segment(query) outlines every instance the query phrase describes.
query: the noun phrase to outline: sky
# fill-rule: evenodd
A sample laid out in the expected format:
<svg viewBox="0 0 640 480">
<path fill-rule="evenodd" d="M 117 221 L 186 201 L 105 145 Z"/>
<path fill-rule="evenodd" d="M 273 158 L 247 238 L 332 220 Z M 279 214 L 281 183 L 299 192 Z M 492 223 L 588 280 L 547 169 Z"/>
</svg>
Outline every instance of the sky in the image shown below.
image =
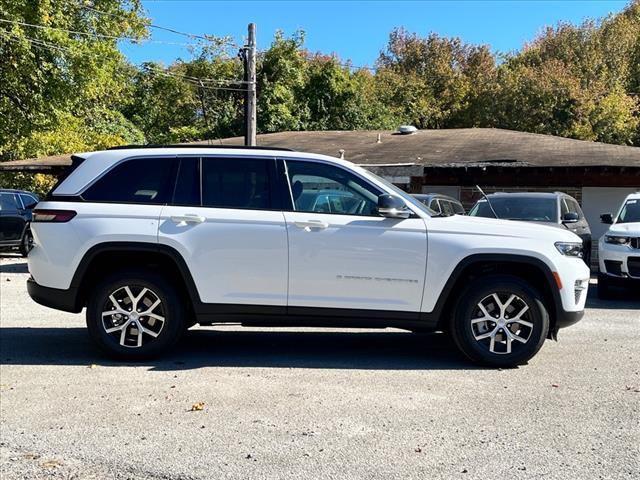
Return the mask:
<svg viewBox="0 0 640 480">
<path fill-rule="evenodd" d="M 623 9 L 628 2 L 616 0 L 592 0 L 484 1 L 478 0 L 456 1 L 243 1 L 147 1 L 142 2 L 152 23 L 190 33 L 232 36 L 238 45 L 243 44 L 249 22 L 256 22 L 258 49 L 268 48 L 278 28 L 289 35 L 301 28 L 306 32 L 306 46 L 310 51 L 336 55 L 345 61 L 350 60 L 356 66 L 372 66 L 387 42 L 389 34 L 395 27 L 403 27 L 422 36 L 434 31 L 442 36 L 456 36 L 475 44 L 488 44 L 495 53 L 517 50 L 526 42 L 533 39 L 545 26 L 564 21 L 579 23 L 586 19 L 600 18 Z M 190 59 L 189 50 L 184 46 L 146 42 L 139 45 L 121 43 L 121 49 L 132 62 L 159 61 L 169 64 L 178 58 Z M 188 38 L 153 29 L 151 39 L 172 42 L 189 42 Z"/>
</svg>

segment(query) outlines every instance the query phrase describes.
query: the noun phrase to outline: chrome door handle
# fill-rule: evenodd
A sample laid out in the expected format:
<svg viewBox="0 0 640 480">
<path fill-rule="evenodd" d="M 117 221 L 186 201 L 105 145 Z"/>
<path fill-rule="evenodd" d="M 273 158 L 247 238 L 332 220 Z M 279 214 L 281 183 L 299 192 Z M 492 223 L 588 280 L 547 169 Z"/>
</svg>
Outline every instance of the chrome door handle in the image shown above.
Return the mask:
<svg viewBox="0 0 640 480">
<path fill-rule="evenodd" d="M 294 223 L 296 227 L 303 229 L 306 231 L 311 231 L 311 229 L 321 229 L 319 230 L 325 229 L 329 227 L 329 223 L 319 220 L 310 220 L 306 221 L 295 221 Z"/>
<path fill-rule="evenodd" d="M 183 215 L 170 216 L 171 220 L 175 223 L 194 223 L 196 224 L 205 222 L 205 217 L 199 215 L 193 214 L 187 214 Z"/>
</svg>

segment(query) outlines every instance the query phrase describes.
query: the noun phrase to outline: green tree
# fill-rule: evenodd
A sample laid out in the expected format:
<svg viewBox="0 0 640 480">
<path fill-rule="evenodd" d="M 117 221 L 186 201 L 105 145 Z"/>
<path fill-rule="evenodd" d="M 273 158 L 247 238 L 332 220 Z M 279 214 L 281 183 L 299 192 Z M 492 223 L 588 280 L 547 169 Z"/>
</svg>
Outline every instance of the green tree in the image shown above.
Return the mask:
<svg viewBox="0 0 640 480">
<path fill-rule="evenodd" d="M 45 152 L 62 153 L 77 145 L 90 146 L 103 127 L 94 121 L 95 116 L 117 118 L 106 111 L 116 111 L 131 95 L 125 59 L 118 49 L 117 40 L 126 37 L 141 39 L 146 35 L 146 20 L 142 17 L 140 0 L 98 0 L 92 3 L 96 11 L 79 2 L 35 2 L 24 0 L 0 0 L 0 50 L 0 158 L 7 159 L 28 156 Z M 127 141 L 113 130 L 107 133 L 110 143 Z M 55 140 L 49 147 L 43 148 L 39 139 L 49 137 Z M 69 135 L 68 146 L 61 136 Z M 118 117 L 120 123 L 126 123 L 124 119 Z"/>
<path fill-rule="evenodd" d="M 298 31 L 290 38 L 285 38 L 283 32 L 278 31 L 270 47 L 260 57 L 257 76 L 258 100 L 258 130 L 265 133 L 290 130 L 299 130 L 305 127 L 309 113 L 300 98 L 300 93 L 304 86 L 307 59 L 302 47 L 304 40 L 304 32 Z"/>
</svg>

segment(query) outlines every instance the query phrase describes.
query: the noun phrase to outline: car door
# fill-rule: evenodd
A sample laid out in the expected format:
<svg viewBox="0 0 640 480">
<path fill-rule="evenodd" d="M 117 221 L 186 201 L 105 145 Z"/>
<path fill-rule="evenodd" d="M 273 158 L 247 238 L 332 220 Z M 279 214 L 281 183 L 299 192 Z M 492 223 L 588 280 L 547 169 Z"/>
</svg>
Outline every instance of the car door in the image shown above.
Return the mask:
<svg viewBox="0 0 640 480">
<path fill-rule="evenodd" d="M 419 312 L 423 295 L 427 250 L 426 225 L 421 218 L 396 219 L 384 218 L 377 213 L 377 198 L 383 191 L 363 178 L 342 167 L 321 161 L 301 160 L 285 160 L 285 166 L 289 189 L 291 208 L 284 213 L 289 240 L 289 260 L 288 305 L 291 312 L 297 307 L 316 307 L 338 309 Z M 320 195 L 322 190 L 342 191 L 349 201 L 335 202 L 330 212 L 309 208 L 316 203 L 307 201 L 311 195 Z"/>
<path fill-rule="evenodd" d="M 171 204 L 164 207 L 160 219 L 158 242 L 172 247 L 181 253 L 192 275 L 202 302 L 212 304 L 260 305 L 286 307 L 287 291 L 287 235 L 284 217 L 279 204 L 279 196 L 274 193 L 275 159 L 266 157 L 213 156 L 201 158 L 181 157 L 174 195 Z"/>
<path fill-rule="evenodd" d="M 23 207 L 18 195 L 12 192 L 0 192 L 0 243 L 11 244 L 18 243 L 22 237 L 26 222 L 21 213 Z"/>
</svg>

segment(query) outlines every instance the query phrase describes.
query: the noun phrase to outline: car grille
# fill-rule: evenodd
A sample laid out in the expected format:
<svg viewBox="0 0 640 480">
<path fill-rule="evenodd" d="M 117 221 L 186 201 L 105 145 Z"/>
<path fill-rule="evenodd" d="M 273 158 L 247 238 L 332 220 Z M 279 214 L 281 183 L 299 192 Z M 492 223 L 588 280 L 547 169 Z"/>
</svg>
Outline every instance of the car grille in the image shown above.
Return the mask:
<svg viewBox="0 0 640 480">
<path fill-rule="evenodd" d="M 627 260 L 627 268 L 630 276 L 640 278 L 640 257 L 629 257 Z"/>
<path fill-rule="evenodd" d="M 622 276 L 622 262 L 618 261 L 606 260 L 604 262 L 606 270 L 606 272 L 613 275 Z"/>
<path fill-rule="evenodd" d="M 631 237 L 630 240 L 630 244 L 631 248 L 638 249 L 640 249 L 640 237 Z"/>
</svg>

